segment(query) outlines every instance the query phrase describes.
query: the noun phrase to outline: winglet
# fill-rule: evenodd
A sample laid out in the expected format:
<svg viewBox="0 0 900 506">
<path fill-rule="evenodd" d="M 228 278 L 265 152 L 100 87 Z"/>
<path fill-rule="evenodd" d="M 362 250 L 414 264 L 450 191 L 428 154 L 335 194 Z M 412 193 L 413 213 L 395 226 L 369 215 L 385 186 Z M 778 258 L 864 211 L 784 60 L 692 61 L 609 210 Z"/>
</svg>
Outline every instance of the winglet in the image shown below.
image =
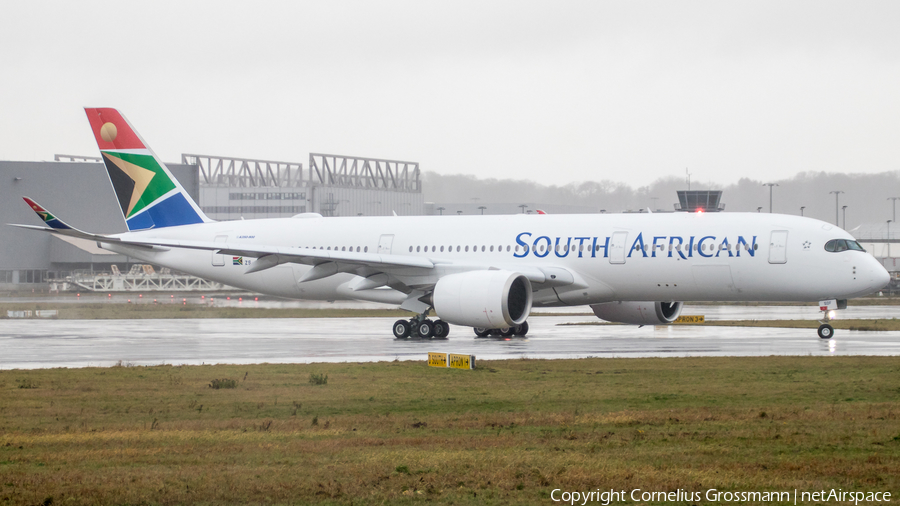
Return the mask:
<svg viewBox="0 0 900 506">
<path fill-rule="evenodd" d="M 34 225 L 8 224 L 8 225 L 20 228 L 48 232 L 55 234 L 63 235 L 96 241 L 107 242 L 119 242 L 121 239 L 85 232 L 67 224 L 48 211 L 42 206 L 29 197 L 23 197 L 23 199 L 37 214 L 48 228 Z"/>
<path fill-rule="evenodd" d="M 32 199 L 28 197 L 23 197 L 23 200 L 31 207 L 47 226 L 60 230 L 70 230 L 74 229 L 56 217 Z"/>
</svg>

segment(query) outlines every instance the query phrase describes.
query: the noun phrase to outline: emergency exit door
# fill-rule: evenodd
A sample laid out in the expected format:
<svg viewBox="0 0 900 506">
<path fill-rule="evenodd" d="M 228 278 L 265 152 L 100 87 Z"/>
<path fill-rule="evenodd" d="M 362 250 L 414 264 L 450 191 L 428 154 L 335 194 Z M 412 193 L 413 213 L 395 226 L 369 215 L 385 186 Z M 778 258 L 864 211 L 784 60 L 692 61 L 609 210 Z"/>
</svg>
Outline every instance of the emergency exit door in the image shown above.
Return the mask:
<svg viewBox="0 0 900 506">
<path fill-rule="evenodd" d="M 786 250 L 788 231 L 780 230 L 782 231 L 773 231 L 771 234 L 769 249 L 769 263 L 774 264 L 782 264 L 786 263 Z"/>
<path fill-rule="evenodd" d="M 614 232 L 610 240 L 609 249 L 609 262 L 612 264 L 625 264 L 628 232 L 622 231 Z"/>
<path fill-rule="evenodd" d="M 394 235 L 384 235 L 380 236 L 377 254 L 390 254 L 391 252 Z"/>
<path fill-rule="evenodd" d="M 212 251 L 212 266 L 225 266 L 225 255 L 219 253 L 215 250 Z M 221 235 L 215 237 L 215 242 L 220 243 L 224 246 L 227 241 L 228 237 L 227 235 Z"/>
</svg>

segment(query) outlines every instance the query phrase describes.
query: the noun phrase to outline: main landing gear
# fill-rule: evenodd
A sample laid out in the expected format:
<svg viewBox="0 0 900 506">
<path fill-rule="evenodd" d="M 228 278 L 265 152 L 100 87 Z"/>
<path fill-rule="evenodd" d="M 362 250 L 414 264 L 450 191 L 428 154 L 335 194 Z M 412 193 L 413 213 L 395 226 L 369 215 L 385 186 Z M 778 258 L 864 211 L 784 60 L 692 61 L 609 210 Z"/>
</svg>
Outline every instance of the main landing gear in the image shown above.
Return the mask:
<svg viewBox="0 0 900 506">
<path fill-rule="evenodd" d="M 497 328 L 499 329 L 475 328 L 473 329 L 477 337 L 487 337 L 492 335 L 500 337 L 525 336 L 530 328 L 526 320 L 522 324 L 511 327 Z"/>
<path fill-rule="evenodd" d="M 449 325 L 442 320 L 432 321 L 424 315 L 418 315 L 408 320 L 397 320 L 393 325 L 393 333 L 396 339 L 417 338 L 425 339 L 438 338 L 446 338 L 449 334 Z M 530 328 L 527 321 L 519 325 L 495 329 L 479 328 L 473 328 L 477 337 L 484 337 L 493 336 L 500 337 L 525 336 Z"/>
<path fill-rule="evenodd" d="M 416 337 L 424 339 L 437 338 L 446 338 L 449 334 L 449 325 L 445 322 L 441 320 L 433 321 L 422 315 L 418 315 L 410 320 L 398 320 L 393 325 L 393 332 L 395 337 L 399 339 L 404 339 L 410 337 Z"/>
</svg>

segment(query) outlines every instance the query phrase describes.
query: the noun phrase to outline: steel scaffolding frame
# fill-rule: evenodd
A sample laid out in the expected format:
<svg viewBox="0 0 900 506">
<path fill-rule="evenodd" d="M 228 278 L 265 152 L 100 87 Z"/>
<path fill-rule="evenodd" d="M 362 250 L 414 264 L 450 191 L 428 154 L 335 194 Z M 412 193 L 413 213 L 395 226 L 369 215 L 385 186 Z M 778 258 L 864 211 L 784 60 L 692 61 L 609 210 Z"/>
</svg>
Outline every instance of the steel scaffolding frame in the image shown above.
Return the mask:
<svg viewBox="0 0 900 506">
<path fill-rule="evenodd" d="M 405 192 L 418 193 L 422 191 L 421 175 L 418 162 L 414 162 L 318 153 L 310 153 L 308 170 L 304 170 L 302 163 L 184 153 L 181 157 L 181 164 L 199 166 L 200 185 L 239 188 L 262 187 L 299 187 L 324 186 L 363 189 L 382 189 Z M 58 154 L 54 156 L 55 161 L 102 161 L 97 157 Z"/>
<path fill-rule="evenodd" d="M 102 159 L 99 157 L 81 156 L 77 155 L 55 154 L 54 157 L 54 161 L 73 162 L 102 162 Z"/>
<path fill-rule="evenodd" d="M 297 187 L 308 186 L 304 179 L 304 173 L 302 163 L 287 162 L 193 154 L 182 154 L 182 164 L 199 166 L 201 179 L 200 184 L 206 186 L 247 187 Z"/>
<path fill-rule="evenodd" d="M 418 193 L 422 191 L 419 166 L 418 162 L 411 162 L 370 158 L 316 153 L 309 153 L 309 174 L 310 182 L 314 185 L 369 189 L 384 189 L 407 192 Z"/>
<path fill-rule="evenodd" d="M 65 278 L 65 283 L 76 286 L 88 291 L 115 292 L 130 292 L 134 291 L 155 292 L 216 291 L 234 289 L 225 285 L 193 276 L 181 274 L 118 274 L 101 274 L 93 275 L 85 273 L 77 273 Z"/>
</svg>

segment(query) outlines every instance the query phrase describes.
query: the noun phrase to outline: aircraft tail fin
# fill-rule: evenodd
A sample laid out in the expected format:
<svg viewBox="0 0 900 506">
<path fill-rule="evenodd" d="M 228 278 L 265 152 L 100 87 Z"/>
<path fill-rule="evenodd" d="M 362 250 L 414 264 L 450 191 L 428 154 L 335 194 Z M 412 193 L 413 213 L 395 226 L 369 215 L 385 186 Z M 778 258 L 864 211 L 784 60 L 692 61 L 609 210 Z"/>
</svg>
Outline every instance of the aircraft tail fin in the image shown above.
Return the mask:
<svg viewBox="0 0 900 506">
<path fill-rule="evenodd" d="M 102 156 L 103 161 L 129 231 L 201 223 L 210 221 L 165 165 L 146 144 L 125 118 L 115 108 L 84 108 Z"/>
</svg>

